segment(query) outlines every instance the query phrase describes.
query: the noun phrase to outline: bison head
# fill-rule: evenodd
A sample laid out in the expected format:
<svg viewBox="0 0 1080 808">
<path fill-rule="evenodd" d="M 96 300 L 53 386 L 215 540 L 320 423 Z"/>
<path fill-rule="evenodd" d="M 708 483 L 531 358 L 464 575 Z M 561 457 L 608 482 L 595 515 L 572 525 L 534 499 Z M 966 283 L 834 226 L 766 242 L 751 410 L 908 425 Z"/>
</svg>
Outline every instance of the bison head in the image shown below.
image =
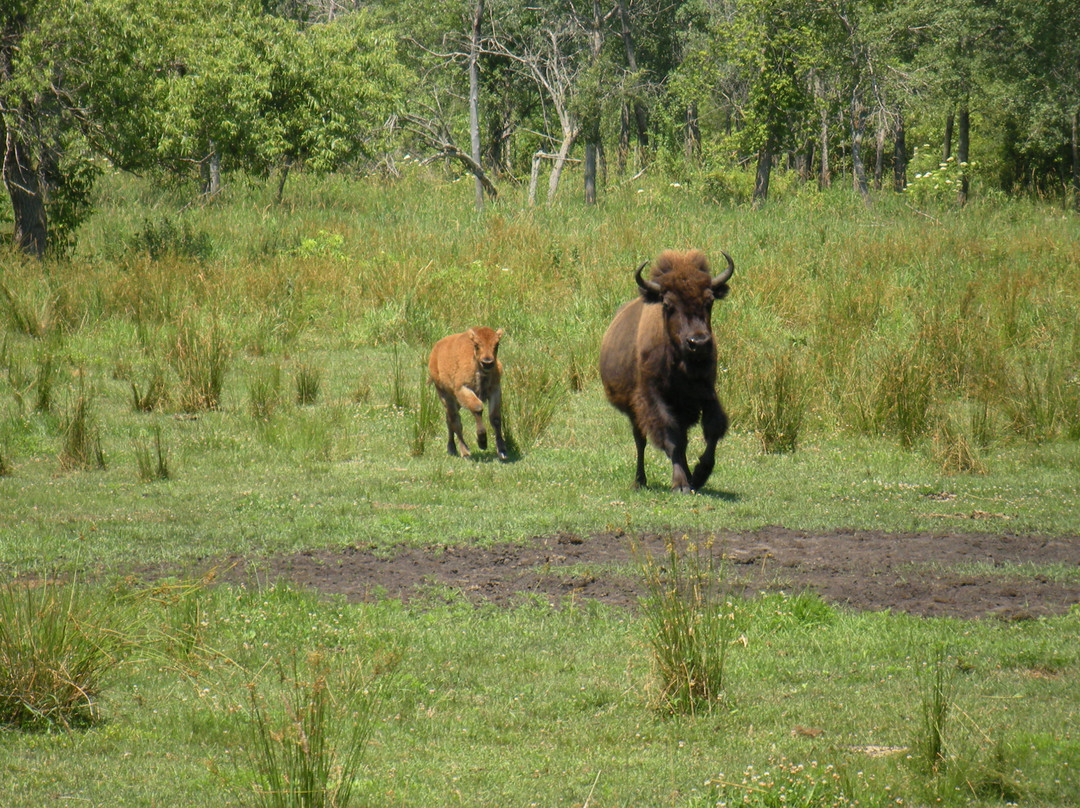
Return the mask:
<svg viewBox="0 0 1080 808">
<path fill-rule="evenodd" d="M 499 340 L 503 334 L 503 329 L 494 330 L 485 326 L 476 328 L 470 328 L 467 333 L 472 342 L 474 351 L 474 358 L 479 369 L 484 372 L 490 371 L 496 367 L 498 347 Z"/>
<path fill-rule="evenodd" d="M 728 266 L 720 275 L 713 277 L 706 257 L 699 251 L 684 253 L 665 251 L 657 259 L 649 279 L 643 278 L 641 273 L 647 262 L 640 266 L 634 276 L 646 302 L 662 303 L 665 329 L 672 345 L 683 359 L 692 363 L 715 362 L 715 350 L 711 327 L 711 311 L 713 302 L 724 297 L 729 289 L 727 282 L 734 270 L 734 262 L 728 254 L 724 253 Z"/>
</svg>

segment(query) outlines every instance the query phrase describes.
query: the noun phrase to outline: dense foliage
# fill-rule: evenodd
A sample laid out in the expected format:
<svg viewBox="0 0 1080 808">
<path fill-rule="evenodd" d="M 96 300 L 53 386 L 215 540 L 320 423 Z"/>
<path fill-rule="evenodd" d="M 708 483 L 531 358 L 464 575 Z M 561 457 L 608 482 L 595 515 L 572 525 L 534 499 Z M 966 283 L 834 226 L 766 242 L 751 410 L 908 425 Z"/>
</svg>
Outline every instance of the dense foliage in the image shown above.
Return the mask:
<svg viewBox="0 0 1080 808">
<path fill-rule="evenodd" d="M 327 0 L 199 0 L 180 4 L 174 0 L 19 0 L 0 11 L 0 137 L 4 142 L 4 176 L 16 242 L 29 253 L 69 245 L 104 159 L 123 169 L 198 177 L 205 193 L 217 192 L 223 171 L 277 172 L 277 199 L 291 167 L 322 171 L 393 165 L 407 151 L 458 158 L 493 191 L 494 182 L 537 175 L 541 154 L 554 160 L 547 197 L 552 200 L 567 162 L 586 156 L 586 185 L 595 184 L 596 155 L 602 170 L 635 171 L 656 160 L 679 180 L 703 173 L 705 193 L 717 201 L 767 200 L 771 173 L 785 167 L 825 187 L 843 174 L 868 202 L 873 188 L 903 189 L 940 165 L 955 168 L 946 189 L 962 204 L 978 179 L 984 192 L 1076 194 L 1080 183 L 1080 9 L 1066 0 L 1034 4 L 1014 0 L 883 1 L 877 0 L 721 0 L 553 2 L 531 7 L 502 0 L 331 2 Z M 752 183 L 740 179 L 739 167 L 755 169 Z"/>
</svg>

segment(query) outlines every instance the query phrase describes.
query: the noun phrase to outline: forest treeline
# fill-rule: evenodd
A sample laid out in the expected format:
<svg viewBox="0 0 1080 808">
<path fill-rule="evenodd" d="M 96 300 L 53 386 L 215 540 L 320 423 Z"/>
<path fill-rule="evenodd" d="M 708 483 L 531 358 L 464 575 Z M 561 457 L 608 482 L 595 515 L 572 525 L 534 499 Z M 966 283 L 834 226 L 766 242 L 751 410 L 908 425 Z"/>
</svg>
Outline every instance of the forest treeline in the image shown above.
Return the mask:
<svg viewBox="0 0 1080 808">
<path fill-rule="evenodd" d="M 548 202 L 555 198 L 565 166 L 581 162 L 585 201 L 594 202 L 607 174 L 654 170 L 708 178 L 702 185 L 712 197 L 765 203 L 777 169 L 823 187 L 842 180 L 869 202 L 875 190 L 903 191 L 928 178 L 959 205 L 965 203 L 975 177 L 986 193 L 1051 195 L 1078 205 L 1080 194 L 1080 3 L 1070 0 L 553 0 L 531 4 L 495 0 L 6 0 L 0 13 L 0 132 L 7 203 L 0 207 L 17 248 L 34 255 L 68 248 L 89 208 L 96 176 L 113 169 L 199 180 L 202 193 L 214 195 L 230 171 L 270 177 L 269 193 L 280 201 L 290 171 L 394 171 L 404 155 L 447 161 L 475 178 L 478 207 L 507 183 L 528 183 L 531 204 L 544 177 Z"/>
</svg>

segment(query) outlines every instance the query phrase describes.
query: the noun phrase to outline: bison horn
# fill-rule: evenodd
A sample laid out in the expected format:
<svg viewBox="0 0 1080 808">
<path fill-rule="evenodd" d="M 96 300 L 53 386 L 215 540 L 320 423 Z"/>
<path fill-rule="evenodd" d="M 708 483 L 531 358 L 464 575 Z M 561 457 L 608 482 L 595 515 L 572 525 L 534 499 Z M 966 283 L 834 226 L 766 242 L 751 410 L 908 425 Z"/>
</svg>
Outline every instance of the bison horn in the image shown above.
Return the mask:
<svg viewBox="0 0 1080 808">
<path fill-rule="evenodd" d="M 726 283 L 733 273 L 734 269 L 734 262 L 730 255 L 723 251 L 721 251 L 727 262 L 727 268 L 719 275 L 712 279 L 711 285 L 714 289 Z"/>
<path fill-rule="evenodd" d="M 646 280 L 642 277 L 641 272 L 648 263 L 647 261 L 641 264 L 636 271 L 635 278 L 638 285 L 643 291 L 655 295 L 660 295 L 662 291 L 660 285 L 654 281 L 650 280 Z"/>
</svg>

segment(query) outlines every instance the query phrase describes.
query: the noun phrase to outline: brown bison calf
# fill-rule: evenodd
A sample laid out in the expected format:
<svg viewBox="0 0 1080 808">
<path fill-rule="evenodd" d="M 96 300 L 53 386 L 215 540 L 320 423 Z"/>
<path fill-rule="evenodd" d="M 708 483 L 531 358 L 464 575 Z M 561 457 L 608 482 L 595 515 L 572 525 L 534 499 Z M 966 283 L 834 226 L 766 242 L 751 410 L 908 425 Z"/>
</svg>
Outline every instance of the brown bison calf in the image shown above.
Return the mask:
<svg viewBox="0 0 1080 808">
<path fill-rule="evenodd" d="M 501 381 L 502 366 L 497 357 L 498 347 L 503 331 L 484 327 L 477 327 L 441 339 L 434 346 L 429 359 L 429 375 L 445 405 L 449 437 L 447 449 L 450 455 L 458 455 L 455 435 L 460 445 L 461 455 L 468 457 L 470 453 L 463 436 L 459 408 L 463 406 L 473 413 L 476 422 L 477 444 L 482 451 L 488 447 L 487 433 L 482 417 L 484 404 L 488 403 L 490 423 L 494 432 L 498 457 L 502 460 L 508 459 L 501 428 Z"/>
<path fill-rule="evenodd" d="M 643 263 L 634 275 L 640 296 L 620 307 L 605 334 L 600 347 L 600 374 L 608 401 L 630 418 L 636 449 L 635 486 L 646 486 L 644 455 L 647 439 L 663 450 L 672 462 L 672 489 L 679 491 L 697 491 L 704 485 L 714 468 L 716 444 L 727 431 L 728 419 L 716 395 L 717 354 L 711 321 L 713 303 L 726 295 L 735 262 L 724 252 L 727 268 L 714 277 L 703 253 L 666 251 L 657 258 L 648 279 L 642 277 Z M 692 474 L 689 470 L 687 456 L 687 430 L 701 420 L 706 446 Z"/>
</svg>

